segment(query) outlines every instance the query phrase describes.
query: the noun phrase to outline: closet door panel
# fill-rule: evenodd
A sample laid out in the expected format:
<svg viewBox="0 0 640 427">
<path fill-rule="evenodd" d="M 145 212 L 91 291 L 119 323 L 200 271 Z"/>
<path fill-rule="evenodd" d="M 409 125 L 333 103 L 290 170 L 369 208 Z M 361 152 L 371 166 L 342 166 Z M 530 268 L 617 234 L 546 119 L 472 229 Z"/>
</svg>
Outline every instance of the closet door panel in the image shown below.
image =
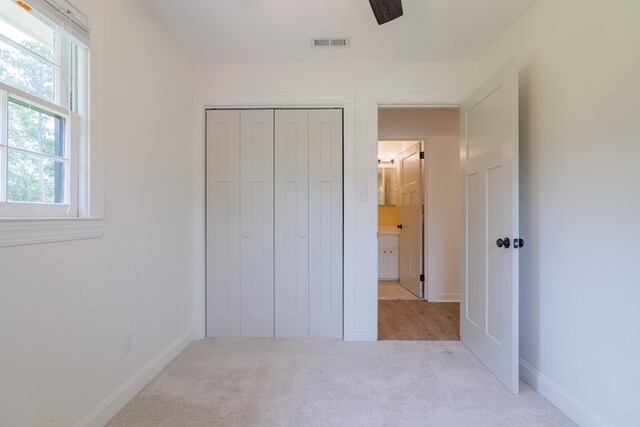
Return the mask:
<svg viewBox="0 0 640 427">
<path fill-rule="evenodd" d="M 309 320 L 309 337 L 314 338 L 332 338 L 341 339 L 343 335 L 342 324 L 343 309 L 342 250 L 343 223 L 342 216 L 342 141 L 342 110 L 310 110 L 309 115 Z"/>
<path fill-rule="evenodd" d="M 309 336 L 309 256 L 308 221 L 309 215 L 308 182 L 309 134 L 308 125 L 308 111 L 300 110 L 276 110 L 275 115 L 275 336 L 286 338 L 305 338 Z"/>
<path fill-rule="evenodd" d="M 241 310 L 241 336 L 252 337 L 274 337 L 274 224 L 273 179 L 274 145 L 273 110 L 245 110 L 241 112 L 240 195 L 241 250 L 240 254 L 241 264 L 240 268 Z"/>
<path fill-rule="evenodd" d="M 239 211 L 240 177 L 240 111 L 209 110 L 206 114 L 206 150 L 207 154 L 206 165 L 206 239 L 207 253 L 206 257 L 207 267 L 207 336 L 240 336 L 240 215 Z"/>
</svg>

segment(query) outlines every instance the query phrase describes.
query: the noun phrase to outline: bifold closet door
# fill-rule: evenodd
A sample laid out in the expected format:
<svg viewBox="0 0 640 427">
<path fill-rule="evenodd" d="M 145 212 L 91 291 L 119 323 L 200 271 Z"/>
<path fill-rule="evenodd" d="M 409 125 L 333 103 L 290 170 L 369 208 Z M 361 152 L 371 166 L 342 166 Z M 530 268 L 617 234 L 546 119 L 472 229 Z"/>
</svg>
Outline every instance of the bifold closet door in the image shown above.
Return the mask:
<svg viewBox="0 0 640 427">
<path fill-rule="evenodd" d="M 275 336 L 291 338 L 342 338 L 342 233 L 342 110 L 277 110 L 275 114 L 275 269 Z"/>
<path fill-rule="evenodd" d="M 207 336 L 274 336 L 273 263 L 273 146 L 273 110 L 209 110 L 207 114 Z"/>
<path fill-rule="evenodd" d="M 241 261 L 240 265 L 241 299 L 241 336 L 274 337 L 274 175 L 274 139 L 273 110 L 241 110 L 240 195 Z"/>
<path fill-rule="evenodd" d="M 286 338 L 305 338 L 309 336 L 309 187 L 308 181 L 309 171 L 309 114 L 307 110 L 276 110 L 275 118 L 275 251 L 275 336 Z"/>
<path fill-rule="evenodd" d="M 342 110 L 333 109 L 329 110 L 309 110 L 309 294 L 309 336 L 315 338 L 343 338 L 343 186 L 342 182 L 343 164 L 343 137 Z"/>
<path fill-rule="evenodd" d="M 240 111 L 209 110 L 206 114 L 206 248 L 207 272 L 207 336 L 240 336 L 240 218 L 239 214 L 240 198 Z"/>
<path fill-rule="evenodd" d="M 245 336 L 307 338 L 342 338 L 342 110 L 209 110 L 207 117 L 207 336 Z"/>
</svg>

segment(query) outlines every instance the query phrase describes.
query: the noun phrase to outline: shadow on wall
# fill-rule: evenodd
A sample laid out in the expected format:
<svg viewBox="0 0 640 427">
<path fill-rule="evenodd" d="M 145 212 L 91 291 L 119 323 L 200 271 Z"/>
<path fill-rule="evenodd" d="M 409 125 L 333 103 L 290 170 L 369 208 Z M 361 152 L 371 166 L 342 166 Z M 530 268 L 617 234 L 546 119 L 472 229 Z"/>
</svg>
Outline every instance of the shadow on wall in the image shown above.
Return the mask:
<svg viewBox="0 0 640 427">
<path fill-rule="evenodd" d="M 522 237 L 527 243 L 520 255 L 519 281 L 520 285 L 520 354 L 528 354 L 528 363 L 539 366 L 540 358 L 540 271 L 539 242 L 533 239 L 539 226 L 537 209 L 538 205 L 538 190 L 537 185 L 531 178 L 531 171 L 536 167 L 531 144 L 537 139 L 532 133 L 538 127 L 533 124 L 531 111 L 536 105 L 536 101 L 532 96 L 531 86 L 533 76 L 535 76 L 535 61 L 520 69 L 519 78 L 519 161 L 520 199 L 519 203 L 520 215 L 520 232 Z M 538 349 L 537 353 L 533 354 L 531 349 Z"/>
</svg>

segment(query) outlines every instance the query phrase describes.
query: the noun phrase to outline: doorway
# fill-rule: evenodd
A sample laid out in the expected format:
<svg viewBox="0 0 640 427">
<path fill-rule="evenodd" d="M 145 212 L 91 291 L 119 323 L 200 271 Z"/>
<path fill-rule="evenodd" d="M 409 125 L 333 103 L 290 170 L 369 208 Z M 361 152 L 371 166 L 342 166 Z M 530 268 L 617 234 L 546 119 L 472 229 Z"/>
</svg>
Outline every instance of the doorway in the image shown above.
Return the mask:
<svg viewBox="0 0 640 427">
<path fill-rule="evenodd" d="M 459 151 L 459 108 L 395 108 L 379 107 L 378 115 L 378 340 L 460 340 L 459 312 L 460 212 L 459 190 L 460 186 Z"/>
</svg>

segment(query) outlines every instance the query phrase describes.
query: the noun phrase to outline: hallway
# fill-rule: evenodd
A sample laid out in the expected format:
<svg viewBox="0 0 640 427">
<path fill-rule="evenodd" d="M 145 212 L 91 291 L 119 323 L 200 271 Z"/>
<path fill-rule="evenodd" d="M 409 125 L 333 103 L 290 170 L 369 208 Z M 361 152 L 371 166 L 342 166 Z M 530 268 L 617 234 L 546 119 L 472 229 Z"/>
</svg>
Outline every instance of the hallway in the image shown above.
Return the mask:
<svg viewBox="0 0 640 427">
<path fill-rule="evenodd" d="M 399 340 L 430 341 L 449 340 L 456 341 L 460 339 L 459 331 L 460 303 L 432 303 L 418 299 L 407 291 L 403 293 L 390 286 L 394 284 L 382 282 L 379 285 L 378 318 L 378 340 Z"/>
</svg>

